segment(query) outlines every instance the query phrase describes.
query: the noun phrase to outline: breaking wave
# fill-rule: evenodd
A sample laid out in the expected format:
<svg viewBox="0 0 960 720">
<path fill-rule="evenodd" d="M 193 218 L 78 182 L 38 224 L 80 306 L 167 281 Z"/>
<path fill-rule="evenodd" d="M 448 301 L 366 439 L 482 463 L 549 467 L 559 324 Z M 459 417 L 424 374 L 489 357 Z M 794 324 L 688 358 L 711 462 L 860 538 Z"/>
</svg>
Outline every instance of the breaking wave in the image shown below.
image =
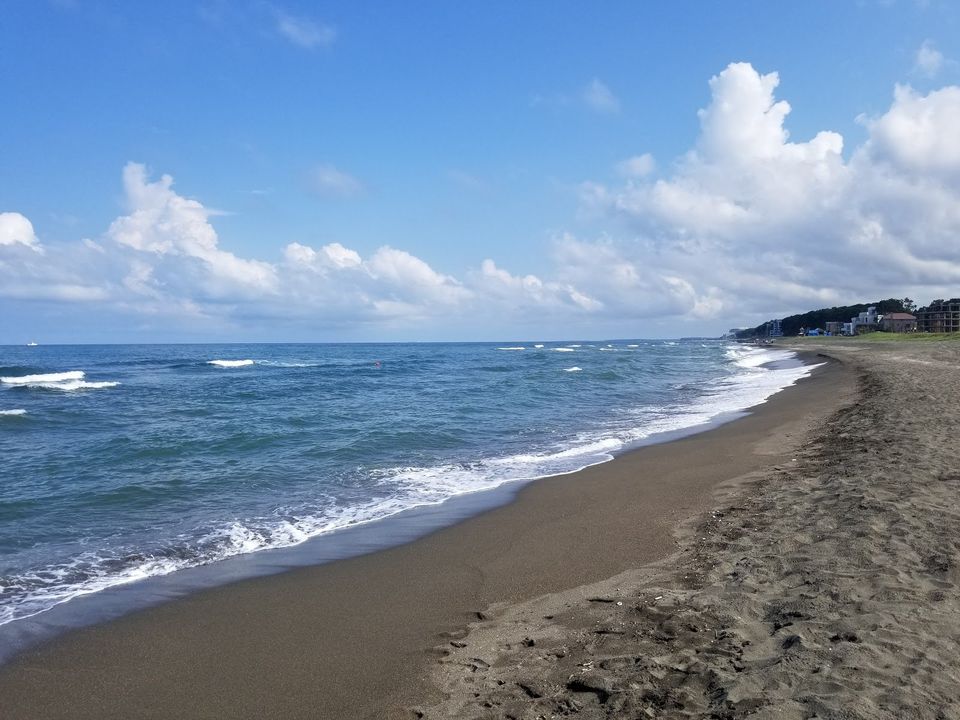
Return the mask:
<svg viewBox="0 0 960 720">
<path fill-rule="evenodd" d="M 641 406 L 622 416 L 607 418 L 590 430 L 558 436 L 533 444 L 521 451 L 449 461 L 398 461 L 392 466 L 369 466 L 362 470 L 365 497 L 358 494 L 346 499 L 324 499 L 277 509 L 275 513 L 251 511 L 240 519 L 227 510 L 218 510 L 215 517 L 206 517 L 189 533 L 151 542 L 149 547 L 100 549 L 0 578 L 0 625 L 35 615 L 74 598 L 132 582 L 267 549 L 289 547 L 344 528 L 377 521 L 413 508 L 438 504 L 456 496 L 492 489 L 505 484 L 571 472 L 612 459 L 615 455 L 658 433 L 689 429 L 759 404 L 811 372 L 812 366 L 778 367 L 775 362 L 794 358 L 793 353 L 777 349 L 731 346 L 717 350 L 718 376 L 698 386 L 694 394 L 677 394 L 673 404 Z M 86 382 L 84 371 L 1 377 L 2 384 L 13 386 L 70 388 L 112 386 L 118 383 Z M 262 362 L 249 359 L 205 361 L 224 368 L 248 366 Z M 595 366 L 574 383 L 559 380 L 559 385 L 579 387 L 594 381 Z M 640 354 L 596 358 L 595 363 L 642 358 Z M 23 415 L 25 410 L 1 410 L 0 415 Z M 554 347 L 554 351 L 573 352 L 573 347 Z M 566 372 L 582 372 L 582 367 L 561 368 Z M 686 392 L 687 386 L 681 383 L 674 388 Z M 301 367 L 293 362 L 283 366 Z"/>
<path fill-rule="evenodd" d="M 110 381 L 85 381 L 85 371 L 68 371 L 66 372 L 7 377 L 0 378 L 0 383 L 17 387 L 39 388 L 66 391 L 71 391 L 83 389 L 97 389 L 115 387 L 121 383 Z"/>
<path fill-rule="evenodd" d="M 250 359 L 232 360 L 222 359 L 207 360 L 207 364 L 223 368 L 234 368 L 250 366 L 255 364 L 255 360 Z"/>
</svg>

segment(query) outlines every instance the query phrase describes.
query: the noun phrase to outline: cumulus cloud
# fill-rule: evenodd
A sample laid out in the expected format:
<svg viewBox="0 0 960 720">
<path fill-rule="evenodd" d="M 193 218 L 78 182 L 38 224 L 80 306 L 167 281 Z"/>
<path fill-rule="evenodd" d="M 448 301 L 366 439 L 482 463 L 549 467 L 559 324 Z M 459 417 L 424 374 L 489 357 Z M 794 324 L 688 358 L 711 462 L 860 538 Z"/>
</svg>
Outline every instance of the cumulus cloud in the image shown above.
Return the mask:
<svg viewBox="0 0 960 720">
<path fill-rule="evenodd" d="M 866 121 L 871 135 L 865 149 L 872 161 L 890 163 L 895 171 L 920 179 L 925 178 L 960 179 L 960 134 L 957 123 L 960 119 L 960 87 L 950 86 L 922 96 L 908 86 L 897 86 L 894 95 L 894 103 L 888 112 L 875 120 Z"/>
<path fill-rule="evenodd" d="M 602 309 L 602 303 L 577 289 L 574 285 L 568 283 L 542 280 L 537 276 L 530 274 L 523 276 L 513 275 L 508 271 L 498 267 L 492 259 L 485 259 L 481 265 L 480 272 L 473 276 L 473 285 L 478 293 L 489 301 L 495 301 L 502 311 L 513 313 L 527 313 L 532 306 L 542 311 L 568 313 L 572 311 L 593 311 Z"/>
<path fill-rule="evenodd" d="M 589 180 L 582 185 L 583 205 L 602 232 L 589 238 L 559 232 L 536 273 L 518 272 L 494 257 L 452 274 L 397 246 L 396 238 L 384 238 L 379 248 L 361 253 L 347 241 L 317 245 L 291 237 L 275 260 L 241 257 L 216 233 L 214 211 L 177 191 L 171 177 L 151 178 L 145 167 L 131 162 L 121 175 L 127 207 L 97 239 L 41 244 L 29 220 L 15 211 L 0 214 L 0 298 L 96 304 L 145 317 L 207 318 L 213 327 L 294 324 L 307 328 L 370 328 L 365 337 L 379 337 L 384 328 L 408 328 L 412 337 L 424 337 L 424 328 L 445 328 L 446 335 L 470 336 L 486 318 L 487 334 L 508 335 L 521 326 L 539 335 L 636 334 L 658 322 L 670 322 L 657 332 L 711 331 L 800 310 L 894 295 L 927 298 L 956 295 L 960 287 L 960 100 L 960 87 L 947 86 L 924 94 L 907 86 L 896 87 L 888 110 L 863 121 L 868 139 L 845 152 L 843 137 L 829 129 L 798 140 L 788 133 L 789 103 L 776 95 L 781 80 L 775 72 L 761 73 L 747 63 L 733 63 L 709 81 L 710 99 L 699 113 L 700 131 L 686 152 L 657 173 L 651 155 L 631 156 L 617 167 L 623 177 L 611 185 Z"/>
<path fill-rule="evenodd" d="M 122 174 L 127 211 L 111 223 L 101 238 L 41 247 L 27 218 L 17 213 L 5 213 L 0 219 L 0 297 L 22 300 L 55 300 L 85 303 L 108 302 L 111 308 L 142 316 L 199 317 L 215 322 L 242 322 L 245 317 L 293 319 L 320 326 L 354 321 L 371 322 L 398 318 L 409 321 L 451 314 L 473 299 L 473 292 L 456 279 L 433 269 L 427 262 L 403 250 L 384 245 L 364 259 L 357 251 L 335 242 L 316 248 L 295 241 L 287 244 L 278 263 L 243 258 L 223 248 L 211 220 L 216 214 L 197 200 L 179 195 L 169 174 L 153 180 L 143 165 L 129 162 Z"/>
<path fill-rule="evenodd" d="M 0 216 L 0 245 L 11 245 L 18 244 L 39 250 L 39 244 L 32 223 L 22 214 L 14 212 L 2 212 Z"/>
<path fill-rule="evenodd" d="M 209 220 L 212 213 L 198 201 L 180 196 L 173 189 L 173 180 L 168 174 L 153 183 L 149 180 L 145 166 L 131 162 L 123 170 L 123 182 L 129 213 L 116 219 L 107 230 L 106 237 L 118 245 L 136 251 L 140 262 L 146 262 L 143 256 L 151 257 L 150 273 L 138 268 L 136 282 L 138 286 L 170 287 L 182 284 L 184 293 L 200 291 L 208 295 L 231 297 L 237 294 L 257 294 L 274 291 L 278 285 L 274 267 L 263 261 L 243 259 L 220 248 L 217 234 Z"/>
<path fill-rule="evenodd" d="M 906 292 L 922 296 L 936 293 L 960 280 L 960 182 L 960 139 L 952 129 L 960 126 L 960 88 L 949 87 L 923 95 L 908 87 L 896 87 L 891 107 L 883 115 L 866 121 L 870 137 L 845 160 L 841 135 L 826 130 L 805 141 L 792 141 L 785 123 L 792 107 L 774 95 L 781 78 L 775 73 L 760 74 L 748 63 L 734 63 L 710 80 L 711 102 L 699 113 L 701 136 L 669 177 L 612 188 L 592 181 L 583 185 L 582 199 L 586 207 L 624 222 L 641 239 L 622 243 L 620 250 L 628 260 L 652 257 L 663 273 L 682 281 L 673 287 L 675 297 L 690 296 L 692 314 L 707 317 L 781 312 Z"/>
<path fill-rule="evenodd" d="M 336 30 L 332 27 L 308 18 L 294 16 L 278 10 L 276 14 L 276 28 L 278 33 L 287 40 L 300 47 L 308 49 L 319 47 L 326 47 L 332 44 L 336 38 Z"/>
<path fill-rule="evenodd" d="M 55 254 L 50 252 L 37 240 L 31 221 L 20 213 L 8 212 L 0 214 L 0 299 L 32 300 L 64 302 L 81 302 L 107 299 L 109 294 L 104 287 L 104 278 L 96 264 L 89 261 L 89 250 L 80 242 Z"/>
<path fill-rule="evenodd" d="M 607 85 L 595 78 L 583 89 L 581 97 L 588 107 L 598 112 L 612 114 L 619 112 L 620 108 L 620 101 Z"/>
</svg>

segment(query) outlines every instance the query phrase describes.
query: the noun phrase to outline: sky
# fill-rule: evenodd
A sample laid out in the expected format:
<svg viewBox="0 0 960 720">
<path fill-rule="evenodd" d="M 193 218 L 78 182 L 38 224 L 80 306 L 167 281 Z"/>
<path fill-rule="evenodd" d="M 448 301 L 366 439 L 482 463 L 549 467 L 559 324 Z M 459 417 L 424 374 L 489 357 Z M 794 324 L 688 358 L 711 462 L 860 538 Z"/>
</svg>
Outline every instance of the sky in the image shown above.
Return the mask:
<svg viewBox="0 0 960 720">
<path fill-rule="evenodd" d="M 94 0 L 6 0 L 0 14 L 0 343 L 412 341 L 599 339 L 708 335 L 819 307 L 906 296 L 922 303 L 960 295 L 960 4 L 935 0 L 768 2 L 336 2 L 177 0 L 166 3 L 99 2 Z"/>
</svg>

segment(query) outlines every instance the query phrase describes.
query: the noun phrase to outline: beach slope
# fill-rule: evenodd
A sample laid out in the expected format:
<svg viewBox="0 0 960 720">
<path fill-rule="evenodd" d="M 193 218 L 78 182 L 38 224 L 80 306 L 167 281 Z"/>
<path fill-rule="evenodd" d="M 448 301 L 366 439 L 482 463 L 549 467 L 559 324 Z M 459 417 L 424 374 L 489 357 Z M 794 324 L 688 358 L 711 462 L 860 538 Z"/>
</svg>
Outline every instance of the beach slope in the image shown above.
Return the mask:
<svg viewBox="0 0 960 720">
<path fill-rule="evenodd" d="M 593 585 L 499 609 L 492 621 L 477 623 L 435 670 L 434 680 L 446 693 L 446 701 L 420 711 L 428 718 L 658 717 L 769 718 L 960 718 L 960 668 L 956 661 L 960 638 L 960 494 L 960 343 L 839 341 L 794 344 L 838 357 L 858 374 L 859 398 L 812 431 L 790 460 L 723 486 L 712 511 L 686 526 L 677 553 L 661 563 Z"/>
<path fill-rule="evenodd" d="M 212 589 L 99 626 L 77 631 L 22 654 L 0 670 L 3 718 L 365 718 L 410 718 L 427 711 L 431 716 L 550 714 L 566 708 L 614 710 L 623 699 L 616 674 L 583 674 L 583 683 L 569 678 L 601 663 L 621 643 L 615 657 L 641 656 L 645 649 L 617 627 L 618 616 L 647 599 L 641 584 L 589 585 L 672 555 L 677 550 L 677 527 L 689 517 L 708 513 L 716 504 L 716 485 L 788 465 L 798 444 L 854 395 L 856 377 L 833 362 L 753 410 L 748 416 L 704 433 L 640 449 L 581 472 L 530 483 L 510 503 L 402 546 L 364 556 Z M 660 594 L 696 608 L 698 587 L 709 570 L 716 534 L 712 529 L 703 544 L 689 544 L 679 559 L 681 585 Z M 584 690 L 594 680 L 611 683 L 609 691 Z M 743 555 L 758 554 L 745 538 Z M 521 604 L 545 595 L 538 606 Z M 469 625 L 481 621 L 466 638 Z"/>
</svg>

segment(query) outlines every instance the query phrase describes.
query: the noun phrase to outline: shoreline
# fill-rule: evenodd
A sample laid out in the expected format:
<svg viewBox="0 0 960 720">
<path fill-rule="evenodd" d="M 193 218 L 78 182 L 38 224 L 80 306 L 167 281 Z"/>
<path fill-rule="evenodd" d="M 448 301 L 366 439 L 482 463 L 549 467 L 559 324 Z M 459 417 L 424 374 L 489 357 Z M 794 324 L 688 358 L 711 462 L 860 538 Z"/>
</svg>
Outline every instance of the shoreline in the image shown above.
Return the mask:
<svg viewBox="0 0 960 720">
<path fill-rule="evenodd" d="M 8 717 L 199 717 L 212 715 L 287 717 L 328 717 L 410 717 L 407 707 L 430 695 L 423 673 L 437 657 L 436 645 L 460 634 L 493 603 L 512 603 L 598 581 L 669 555 L 675 548 L 674 529 L 686 519 L 710 507 L 715 485 L 777 461 L 813 418 L 824 415 L 851 384 L 851 374 L 831 362 L 754 409 L 744 418 L 671 442 L 647 446 L 570 475 L 535 481 L 522 487 L 511 502 L 404 545 L 358 557 L 210 589 L 97 626 L 77 630 L 25 652 L 0 669 L 0 695 L 15 699 L 7 709 Z M 813 388 L 832 401 L 811 397 Z"/>
<path fill-rule="evenodd" d="M 631 717 L 720 718 L 869 718 L 878 720 L 956 718 L 960 700 L 960 675 L 955 662 L 960 633 L 960 472 L 954 448 L 960 424 L 960 342 L 915 343 L 892 341 L 786 342 L 786 347 L 818 351 L 841 360 L 856 379 L 856 395 L 810 426 L 789 460 L 717 486 L 712 510 L 681 526 L 677 550 L 668 558 L 589 585 L 499 608 L 492 620 L 473 622 L 468 632 L 430 674 L 440 700 L 423 702 L 420 717 L 472 720 L 496 717 L 536 718 L 572 715 L 587 719 Z"/>
<path fill-rule="evenodd" d="M 121 583 L 83 594 L 38 613 L 0 626 L 0 668 L 21 653 L 72 631 L 111 622 L 129 614 L 141 611 L 200 592 L 240 582 L 347 559 L 397 547 L 512 502 L 526 485 L 580 472 L 609 462 L 646 446 L 666 443 L 711 430 L 744 417 L 758 406 L 726 411 L 693 425 L 654 432 L 613 452 L 605 459 L 595 459 L 578 468 L 537 477 L 509 480 L 490 488 L 451 496 L 440 502 L 413 506 L 386 517 L 362 521 L 328 534 L 324 533 L 292 546 L 268 548 L 125 583 Z M 770 360 L 762 366 L 771 370 L 790 370 L 818 365 L 815 354 L 791 351 L 794 357 Z"/>
</svg>

